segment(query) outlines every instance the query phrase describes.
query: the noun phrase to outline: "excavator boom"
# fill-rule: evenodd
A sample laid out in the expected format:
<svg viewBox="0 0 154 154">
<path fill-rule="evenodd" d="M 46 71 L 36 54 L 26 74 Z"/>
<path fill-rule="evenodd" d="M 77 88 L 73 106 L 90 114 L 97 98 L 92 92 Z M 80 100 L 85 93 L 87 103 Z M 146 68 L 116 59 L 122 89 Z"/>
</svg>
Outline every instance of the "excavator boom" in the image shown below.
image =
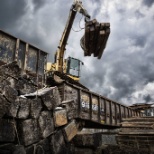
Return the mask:
<svg viewBox="0 0 154 154">
<path fill-rule="evenodd" d="M 85 9 L 83 8 L 82 3 L 82 2 L 78 0 L 78 1 L 76 0 L 72 6 L 70 11 L 68 19 L 63 33 L 60 41 L 59 44 L 55 57 L 56 69 L 56 71 L 58 71 L 62 73 L 63 73 L 63 66 L 64 54 L 67 43 L 71 29 L 76 15 L 77 11 L 83 14 L 86 18 L 86 20 L 91 18 L 90 17 Z"/>
</svg>

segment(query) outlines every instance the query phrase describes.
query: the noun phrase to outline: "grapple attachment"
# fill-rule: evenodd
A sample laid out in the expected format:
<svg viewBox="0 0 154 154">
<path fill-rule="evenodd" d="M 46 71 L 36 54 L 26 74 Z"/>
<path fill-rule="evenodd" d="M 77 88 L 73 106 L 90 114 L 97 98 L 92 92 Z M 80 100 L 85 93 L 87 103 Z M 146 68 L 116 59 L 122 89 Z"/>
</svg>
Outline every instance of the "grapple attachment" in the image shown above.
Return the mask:
<svg viewBox="0 0 154 154">
<path fill-rule="evenodd" d="M 106 46 L 110 32 L 110 23 L 101 23 L 97 22 L 97 21 L 95 18 L 94 20 L 86 22 L 85 27 L 85 33 L 83 37 L 81 38 L 80 43 L 81 41 L 81 46 L 84 51 L 84 56 L 91 56 L 91 54 L 92 54 L 99 59 L 101 58 L 104 50 Z"/>
</svg>

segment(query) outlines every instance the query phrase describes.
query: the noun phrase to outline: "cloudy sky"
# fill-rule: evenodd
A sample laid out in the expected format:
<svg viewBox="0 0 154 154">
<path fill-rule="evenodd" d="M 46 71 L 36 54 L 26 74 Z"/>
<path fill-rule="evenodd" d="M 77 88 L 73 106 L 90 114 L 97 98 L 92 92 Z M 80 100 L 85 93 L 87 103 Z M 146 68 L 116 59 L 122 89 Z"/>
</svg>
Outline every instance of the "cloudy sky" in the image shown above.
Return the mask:
<svg viewBox="0 0 154 154">
<path fill-rule="evenodd" d="M 154 1 L 152 0 L 97 0 L 83 0 L 83 5 L 88 11 L 92 18 L 96 18 L 100 22 L 110 22 L 111 26 L 111 32 L 108 43 L 101 60 L 98 60 L 93 57 L 84 57 L 83 52 L 80 46 L 80 39 L 85 31 L 77 32 L 72 31 L 68 42 L 67 51 L 64 57 L 72 56 L 83 61 L 84 63 L 81 80 L 81 82 L 88 87 L 92 91 L 100 93 L 102 95 L 125 104 L 130 105 L 134 103 L 150 103 L 154 102 L 154 23 Z M 0 0 L 0 29 L 8 32 L 13 35 L 26 41 L 50 53 L 49 61 L 53 61 L 53 55 L 56 50 L 66 22 L 71 5 L 74 0 Z M 75 20 L 73 27 L 74 30 L 79 30 L 79 22 L 82 16 L 78 14 Z M 83 19 L 80 26 L 84 27 L 84 21 Z"/>
</svg>

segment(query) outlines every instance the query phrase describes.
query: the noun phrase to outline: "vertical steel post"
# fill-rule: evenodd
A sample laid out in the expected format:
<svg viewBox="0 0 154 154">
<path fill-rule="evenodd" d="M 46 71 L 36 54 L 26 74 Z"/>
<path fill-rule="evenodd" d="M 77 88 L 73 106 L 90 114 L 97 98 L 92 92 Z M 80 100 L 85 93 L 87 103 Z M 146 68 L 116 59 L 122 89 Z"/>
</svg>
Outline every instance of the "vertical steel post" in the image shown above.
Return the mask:
<svg viewBox="0 0 154 154">
<path fill-rule="evenodd" d="M 78 89 L 78 116 L 79 118 L 81 113 L 82 107 L 82 105 L 81 102 L 82 104 L 81 99 L 81 89 Z"/>
<path fill-rule="evenodd" d="M 29 46 L 29 44 L 26 43 L 26 48 L 25 57 L 24 68 L 25 72 L 27 68 L 28 58 Z"/>
<path fill-rule="evenodd" d="M 115 109 L 115 125 L 117 125 L 117 107 L 116 103 L 114 103 Z"/>
<path fill-rule="evenodd" d="M 101 106 L 100 101 L 101 99 L 99 95 L 98 100 L 98 121 L 100 124 L 101 120 L 100 115 L 101 117 L 100 112 L 100 104 Z"/>
<path fill-rule="evenodd" d="M 112 125 L 113 120 L 112 119 L 113 114 L 112 113 L 112 101 L 109 101 L 109 106 L 110 116 L 109 114 L 110 118 L 110 124 Z"/>
<path fill-rule="evenodd" d="M 107 122 L 107 109 L 106 100 L 104 98 L 104 108 L 105 120 L 105 125 Z"/>
<path fill-rule="evenodd" d="M 19 48 L 20 40 L 18 38 L 16 41 L 16 48 L 14 57 L 14 61 L 17 61 L 18 63 L 18 56 Z"/>
<path fill-rule="evenodd" d="M 121 105 L 119 103 L 119 109 L 120 119 L 120 123 L 122 120 L 122 114 L 121 109 Z"/>
<path fill-rule="evenodd" d="M 89 117 L 91 121 L 92 119 L 92 94 L 90 92 L 90 117 Z"/>
</svg>

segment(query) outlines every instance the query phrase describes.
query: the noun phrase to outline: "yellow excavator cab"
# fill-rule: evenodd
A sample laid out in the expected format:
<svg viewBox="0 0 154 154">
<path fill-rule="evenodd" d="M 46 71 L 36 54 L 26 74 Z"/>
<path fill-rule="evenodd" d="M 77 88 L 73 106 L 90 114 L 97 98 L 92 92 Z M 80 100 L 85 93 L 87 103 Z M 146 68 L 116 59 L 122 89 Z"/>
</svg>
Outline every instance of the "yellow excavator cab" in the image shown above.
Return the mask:
<svg viewBox="0 0 154 154">
<path fill-rule="evenodd" d="M 83 61 L 82 63 L 79 59 L 71 58 L 73 57 L 68 57 L 68 58 L 64 60 L 63 67 L 63 73 L 70 77 L 71 78 L 76 81 L 79 81 L 79 79 L 81 72 L 81 68 L 83 64 Z M 56 63 L 52 64 L 53 63 L 47 63 L 47 72 L 54 71 L 56 71 Z"/>
</svg>

